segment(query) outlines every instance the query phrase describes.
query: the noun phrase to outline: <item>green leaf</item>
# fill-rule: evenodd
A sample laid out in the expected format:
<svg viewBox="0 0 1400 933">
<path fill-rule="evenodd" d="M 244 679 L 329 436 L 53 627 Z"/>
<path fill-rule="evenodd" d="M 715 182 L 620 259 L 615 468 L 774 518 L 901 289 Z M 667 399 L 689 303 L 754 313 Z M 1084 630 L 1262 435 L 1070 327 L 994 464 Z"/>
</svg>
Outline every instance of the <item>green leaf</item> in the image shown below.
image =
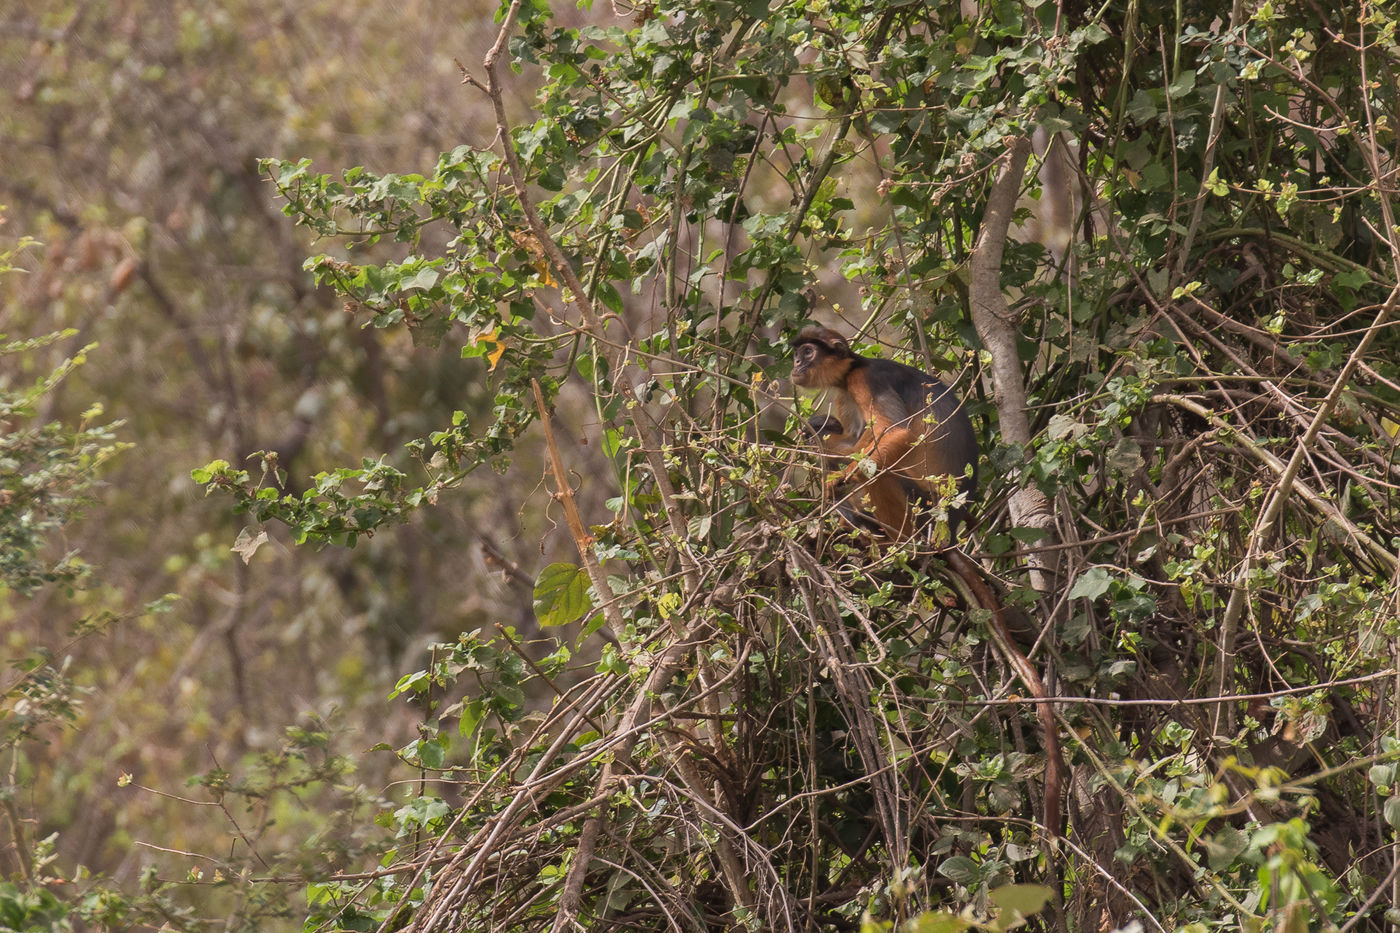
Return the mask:
<svg viewBox="0 0 1400 933">
<path fill-rule="evenodd" d="M 566 178 L 564 167 L 557 163 L 551 163 L 545 167 L 536 180 L 540 187 L 549 191 L 558 191 L 563 188 Z"/>
<path fill-rule="evenodd" d="M 989 891 L 989 897 L 993 904 L 1005 911 L 1011 911 L 1023 917 L 1037 913 L 1049 902 L 1053 894 L 1049 887 L 1029 884 L 1011 884 Z"/>
<path fill-rule="evenodd" d="M 1167 91 L 1168 97 L 1173 100 L 1179 99 L 1195 89 L 1196 83 L 1196 74 L 1194 70 L 1186 69 L 1168 86 Z"/>
<path fill-rule="evenodd" d="M 458 727 L 459 735 L 468 736 L 474 732 L 482 720 L 484 711 L 484 702 L 478 699 L 465 703 L 462 708 L 459 719 Z"/>
<path fill-rule="evenodd" d="M 976 862 L 965 856 L 952 856 L 938 865 L 938 872 L 956 883 L 968 885 L 975 883 L 978 877 L 978 866 Z"/>
<path fill-rule="evenodd" d="M 429 290 L 436 284 L 439 278 L 439 273 L 436 269 L 429 267 L 420 269 L 411 276 L 405 277 L 400 284 L 400 288 L 405 291 L 412 290 Z"/>
<path fill-rule="evenodd" d="M 428 689 L 431 685 L 431 675 L 425 671 L 418 671 L 401 677 L 387 698 L 392 699 L 408 692 L 421 693 Z"/>
<path fill-rule="evenodd" d="M 1371 281 L 1370 273 L 1364 269 L 1356 269 L 1336 274 L 1332 280 L 1334 285 L 1352 289 L 1360 288 Z"/>
<path fill-rule="evenodd" d="M 972 922 L 958 915 L 944 911 L 939 911 L 922 914 L 907 923 L 900 929 L 906 933 L 954 933 L 971 928 Z"/>
<path fill-rule="evenodd" d="M 229 469 L 229 463 L 225 460 L 220 459 L 212 461 L 203 467 L 193 469 L 190 474 L 193 481 L 200 484 L 206 484 L 217 474 Z"/>
<path fill-rule="evenodd" d="M 1400 796 L 1392 796 L 1386 799 L 1383 808 L 1383 813 L 1386 823 L 1394 829 L 1400 829 Z"/>
<path fill-rule="evenodd" d="M 540 624 L 546 627 L 561 625 L 575 620 L 593 607 L 588 590 L 590 580 L 586 572 L 581 568 L 570 563 L 554 563 L 543 569 L 537 578 L 534 590 L 534 609 Z"/>
<path fill-rule="evenodd" d="M 1089 431 L 1088 426 L 1066 415 L 1056 414 L 1051 416 L 1046 429 L 1046 435 L 1052 439 L 1080 438 Z"/>
<path fill-rule="evenodd" d="M 445 755 L 445 748 L 436 741 L 425 741 L 420 744 L 418 749 L 420 761 L 425 768 L 436 770 L 441 769 L 444 763 Z"/>
<path fill-rule="evenodd" d="M 1146 190 L 1159 190 L 1168 186 L 1169 174 L 1166 167 L 1160 162 L 1154 160 L 1143 167 L 1142 172 L 1142 187 Z"/>
<path fill-rule="evenodd" d="M 1076 580 L 1069 593 L 1069 599 L 1082 598 L 1095 599 L 1107 592 L 1113 581 L 1107 570 L 1099 567 L 1093 567 L 1081 574 Z"/>
<path fill-rule="evenodd" d="M 1142 466 L 1143 460 L 1139 443 L 1127 437 L 1122 437 L 1109 452 L 1107 462 L 1110 467 L 1122 473 L 1130 473 Z"/>
</svg>

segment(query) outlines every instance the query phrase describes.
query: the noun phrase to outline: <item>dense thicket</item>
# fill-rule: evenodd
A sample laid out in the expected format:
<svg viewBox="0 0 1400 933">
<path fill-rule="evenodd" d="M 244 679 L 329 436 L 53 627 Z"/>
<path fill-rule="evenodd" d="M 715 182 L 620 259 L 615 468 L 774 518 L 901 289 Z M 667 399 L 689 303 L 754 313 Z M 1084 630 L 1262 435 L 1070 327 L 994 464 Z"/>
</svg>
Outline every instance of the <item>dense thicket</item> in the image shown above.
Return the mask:
<svg viewBox="0 0 1400 933">
<path fill-rule="evenodd" d="M 1400 230 L 1395 219 L 1397 47 L 1393 4 L 1202 4 L 690 2 L 596 11 L 595 26 L 561 25 L 543 1 L 504 4 L 495 45 L 463 75 L 495 126 L 421 171 L 335 170 L 306 159 L 266 164 L 291 216 L 325 240 L 308 266 L 370 333 L 460 347 L 492 398 L 423 427 L 422 436 L 309 477 L 272 456 L 217 460 L 194 471 L 256 521 L 238 548 L 262 560 L 260 530 L 287 528 L 300 544 L 364 545 L 427 513 L 448 517 L 493 468 L 525 460 L 555 493 L 546 516 L 568 530 L 576 555 L 507 572 L 533 576 L 534 616 L 568 635 L 543 645 L 505 619 L 446 642 L 396 690 L 425 713 L 418 736 L 398 752 L 418 773 L 377 859 L 341 874 L 313 872 L 309 928 L 426 930 L 1004 928 L 1030 913 L 1049 928 L 1383 929 L 1395 920 L 1397 798 L 1395 437 L 1400 399 L 1392 318 L 1400 275 Z M 783 385 L 785 337 L 813 318 L 859 335 L 865 348 L 941 372 L 969 395 L 986 451 L 976 529 L 965 544 L 1031 625 L 1024 650 L 1048 682 L 1067 782 L 1047 781 L 1054 746 L 1006 655 L 926 546 L 874 544 L 824 513 L 815 459 L 794 428 L 805 407 Z M 501 83 L 512 65 L 543 82 L 532 114 L 512 117 Z M 1044 826 L 1046 790 L 1063 794 L 1067 826 Z"/>
</svg>

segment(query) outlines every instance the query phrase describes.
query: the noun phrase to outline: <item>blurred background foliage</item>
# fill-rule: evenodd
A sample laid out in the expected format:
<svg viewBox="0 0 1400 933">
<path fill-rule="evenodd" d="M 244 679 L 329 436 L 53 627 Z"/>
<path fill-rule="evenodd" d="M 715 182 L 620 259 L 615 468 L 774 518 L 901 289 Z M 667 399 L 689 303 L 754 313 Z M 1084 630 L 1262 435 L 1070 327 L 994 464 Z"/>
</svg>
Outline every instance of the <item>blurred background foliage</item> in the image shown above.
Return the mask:
<svg viewBox="0 0 1400 933">
<path fill-rule="evenodd" d="M 369 449 L 395 451 L 460 410 L 491 406 L 482 363 L 460 360 L 455 347 L 416 346 L 407 336 L 366 330 L 301 267 L 313 241 L 284 217 L 257 159 L 275 156 L 390 168 L 431 164 L 439 152 L 463 143 L 487 145 L 495 131 L 488 108 L 462 89 L 454 58 L 479 59 L 493 34 L 494 5 L 433 2 L 285 3 L 18 2 L 0 10 L 0 193 L 7 250 L 32 237 L 0 284 L 0 331 L 11 341 L 56 335 L 41 345 L 13 347 L 0 362 L 0 389 L 21 394 L 79 353 L 87 362 L 0 420 L 0 432 L 73 425 L 62 443 L 127 447 L 102 465 L 82 518 L 61 514 L 44 554 L 75 555 L 98 572 L 36 590 L 11 576 L 9 537 L 0 623 L 6 659 L 49 657 L 72 676 L 77 728 L 43 728 L 6 763 L 6 798 L 16 806 L 2 857 L 8 874 L 24 845 L 57 832 L 57 865 L 85 865 L 129 886 L 153 863 L 143 841 L 178 850 L 221 851 L 227 823 L 197 820 L 172 799 L 116 786 L 122 772 L 164 792 L 179 793 L 190 776 L 242 767 L 263 752 L 279 756 L 313 734 L 358 757 L 374 741 L 406 742 L 414 727 L 412 709 L 384 706 L 388 689 L 430 642 L 498 620 L 533 626 L 528 584 L 510 570 L 550 549 L 548 524 L 528 504 L 537 479 L 527 455 L 506 476 L 487 471 L 442 513 L 425 514 L 351 550 L 292 549 L 277 534 L 257 562 L 246 566 L 230 548 L 243 522 L 191 483 L 190 468 L 218 456 L 237 461 L 256 450 L 275 450 L 298 481 Z M 315 832 L 332 848 L 343 843 L 323 825 L 338 808 L 279 802 L 268 847 L 292 851 Z M 128 620 L 74 642 L 72 625 L 107 612 Z M 176 594 L 162 615 L 137 610 L 167 594 Z M 82 483 L 95 479 L 98 457 L 84 455 Z"/>
</svg>

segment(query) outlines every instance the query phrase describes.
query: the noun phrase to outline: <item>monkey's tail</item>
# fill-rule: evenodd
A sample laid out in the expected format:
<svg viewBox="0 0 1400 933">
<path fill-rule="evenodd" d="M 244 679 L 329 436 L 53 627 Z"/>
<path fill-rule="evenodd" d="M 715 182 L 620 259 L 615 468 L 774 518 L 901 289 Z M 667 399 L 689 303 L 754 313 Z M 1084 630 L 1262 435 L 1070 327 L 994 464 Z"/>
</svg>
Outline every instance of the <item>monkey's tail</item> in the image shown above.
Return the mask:
<svg viewBox="0 0 1400 933">
<path fill-rule="evenodd" d="M 940 555 L 966 588 L 964 598 L 990 613 L 990 630 L 997 647 L 1035 700 L 1036 712 L 1041 729 L 1046 761 L 1044 776 L 1044 802 L 1043 823 L 1053 839 L 1060 837 L 1064 830 L 1061 805 L 1064 793 L 1065 769 L 1052 702 L 1041 677 L 1024 653 L 1018 648 L 1007 619 L 1007 611 L 1003 602 L 985 580 L 980 568 L 958 549 L 951 547 L 941 551 Z"/>
</svg>

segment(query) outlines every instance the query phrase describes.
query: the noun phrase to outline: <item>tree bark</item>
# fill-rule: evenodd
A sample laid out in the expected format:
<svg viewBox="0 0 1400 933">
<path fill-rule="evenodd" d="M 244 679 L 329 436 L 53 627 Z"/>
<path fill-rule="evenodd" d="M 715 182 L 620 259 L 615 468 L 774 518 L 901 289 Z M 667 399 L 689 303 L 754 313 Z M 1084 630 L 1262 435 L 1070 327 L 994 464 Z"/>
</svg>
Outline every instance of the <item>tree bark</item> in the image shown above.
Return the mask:
<svg viewBox="0 0 1400 933">
<path fill-rule="evenodd" d="M 983 344 L 991 357 L 991 377 L 1001 433 L 1006 441 L 1028 450 L 1031 440 L 1024 376 L 1018 350 L 1019 322 L 1012 319 L 1003 294 L 1000 275 L 1005 243 L 1031 151 L 1031 140 L 1025 135 L 1011 141 L 991 190 L 981 228 L 970 259 L 969 301 L 973 323 Z M 1041 545 L 1055 545 L 1054 517 L 1046 496 L 1037 487 L 1027 486 L 1013 491 L 1009 503 L 1013 525 L 1042 530 Z M 1032 586 L 1041 593 L 1050 591 L 1055 550 L 1028 556 Z"/>
</svg>

